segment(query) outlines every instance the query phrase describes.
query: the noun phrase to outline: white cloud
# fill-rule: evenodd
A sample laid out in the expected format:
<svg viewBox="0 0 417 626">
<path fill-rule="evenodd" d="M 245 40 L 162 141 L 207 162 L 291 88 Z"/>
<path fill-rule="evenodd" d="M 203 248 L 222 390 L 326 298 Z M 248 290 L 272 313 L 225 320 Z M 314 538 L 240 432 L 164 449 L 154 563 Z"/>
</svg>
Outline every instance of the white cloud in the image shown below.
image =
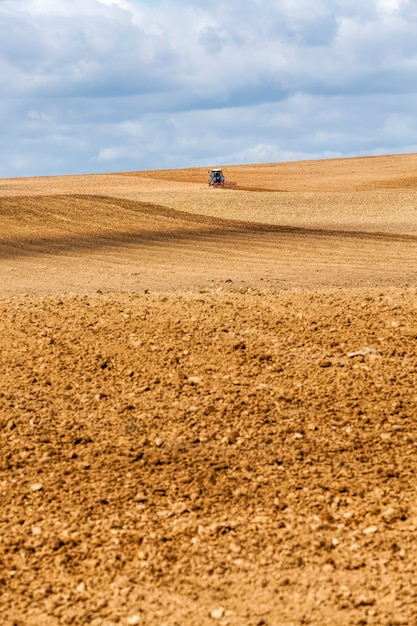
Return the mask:
<svg viewBox="0 0 417 626">
<path fill-rule="evenodd" d="M 376 5 L 379 10 L 383 12 L 389 12 L 387 13 L 393 12 L 399 10 L 399 9 L 401 5 L 401 0 L 376 0 Z"/>
<path fill-rule="evenodd" d="M 406 134 L 416 132 L 415 104 L 417 79 L 416 8 L 414 0 L 297 0 L 214 0 L 210 4 L 203 0 L 71 0 L 0 0 L 0 103 L 2 142 L 0 148 L 0 175 L 70 172 L 123 168 L 170 167 L 210 162 L 268 160 L 336 154 L 364 154 L 384 149 L 400 152 L 410 145 Z"/>
<path fill-rule="evenodd" d="M 114 162 L 119 160 L 126 156 L 126 147 L 109 147 L 101 149 L 97 157 L 97 162 Z"/>
</svg>

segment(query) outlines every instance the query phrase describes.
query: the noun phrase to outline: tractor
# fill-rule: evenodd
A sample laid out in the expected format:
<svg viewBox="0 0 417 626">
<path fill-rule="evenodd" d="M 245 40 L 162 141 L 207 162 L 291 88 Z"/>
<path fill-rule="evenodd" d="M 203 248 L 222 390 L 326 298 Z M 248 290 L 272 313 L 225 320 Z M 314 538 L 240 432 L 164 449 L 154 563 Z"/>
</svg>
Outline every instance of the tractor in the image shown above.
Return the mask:
<svg viewBox="0 0 417 626">
<path fill-rule="evenodd" d="M 225 179 L 221 169 L 219 168 L 214 168 L 208 172 L 210 176 L 208 182 L 208 186 L 217 188 L 218 187 L 233 187 L 237 184 L 235 182 L 231 182 L 225 181 Z"/>
</svg>

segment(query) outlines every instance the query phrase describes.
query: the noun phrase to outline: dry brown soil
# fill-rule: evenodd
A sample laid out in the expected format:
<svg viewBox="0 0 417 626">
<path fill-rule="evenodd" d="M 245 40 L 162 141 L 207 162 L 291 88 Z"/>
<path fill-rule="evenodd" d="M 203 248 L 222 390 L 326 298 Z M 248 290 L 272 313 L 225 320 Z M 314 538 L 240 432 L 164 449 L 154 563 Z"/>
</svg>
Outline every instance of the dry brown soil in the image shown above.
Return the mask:
<svg viewBox="0 0 417 626">
<path fill-rule="evenodd" d="M 235 190 L 208 189 L 206 168 L 104 175 L 0 180 L 0 624 L 6 626 L 113 625 L 185 626 L 396 625 L 417 623 L 417 408 L 417 155 L 228 167 L 224 173 L 238 184 Z"/>
</svg>

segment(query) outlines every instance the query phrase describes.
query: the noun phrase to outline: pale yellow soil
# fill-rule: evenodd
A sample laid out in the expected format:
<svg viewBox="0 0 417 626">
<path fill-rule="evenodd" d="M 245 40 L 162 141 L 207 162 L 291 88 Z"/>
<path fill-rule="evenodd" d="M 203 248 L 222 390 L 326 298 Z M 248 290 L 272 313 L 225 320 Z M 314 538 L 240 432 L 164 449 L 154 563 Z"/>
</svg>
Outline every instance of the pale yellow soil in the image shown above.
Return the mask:
<svg viewBox="0 0 417 626">
<path fill-rule="evenodd" d="M 417 623 L 416 387 L 417 367 L 417 155 L 223 168 L 228 179 L 238 182 L 236 190 L 208 189 L 206 169 L 85 176 L 0 180 L 0 625 L 29 626 L 144 624 L 154 626 L 396 625 Z"/>
</svg>

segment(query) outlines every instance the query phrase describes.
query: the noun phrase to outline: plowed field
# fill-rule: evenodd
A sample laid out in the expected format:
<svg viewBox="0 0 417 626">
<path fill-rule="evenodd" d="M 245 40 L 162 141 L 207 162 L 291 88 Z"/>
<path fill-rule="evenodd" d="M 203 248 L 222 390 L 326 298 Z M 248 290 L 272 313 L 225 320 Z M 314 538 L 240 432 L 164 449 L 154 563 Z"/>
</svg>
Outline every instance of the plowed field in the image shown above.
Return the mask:
<svg viewBox="0 0 417 626">
<path fill-rule="evenodd" d="M 238 184 L 235 190 L 208 189 L 206 169 L 141 172 L 105 175 L 0 180 L 0 623 L 8 626 L 113 625 L 186 626 L 392 625 L 417 623 L 417 477 L 417 155 L 228 167 L 225 176 Z"/>
</svg>

